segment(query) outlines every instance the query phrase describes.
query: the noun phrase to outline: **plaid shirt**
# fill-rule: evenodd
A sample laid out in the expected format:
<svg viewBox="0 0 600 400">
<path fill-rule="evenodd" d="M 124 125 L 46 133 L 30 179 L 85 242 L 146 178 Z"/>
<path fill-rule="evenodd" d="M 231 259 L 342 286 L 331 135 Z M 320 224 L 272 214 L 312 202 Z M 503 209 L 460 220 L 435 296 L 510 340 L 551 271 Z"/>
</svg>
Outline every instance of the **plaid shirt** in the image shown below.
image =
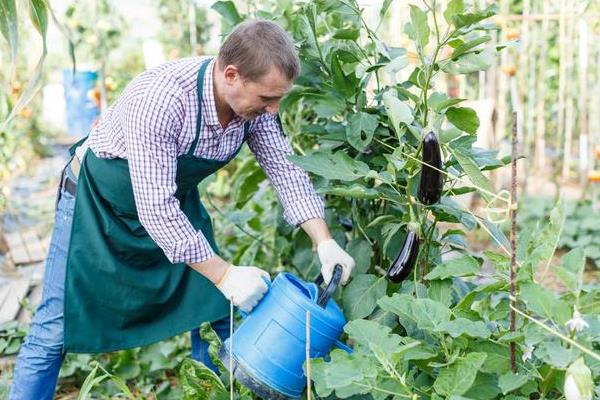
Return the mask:
<svg viewBox="0 0 600 400">
<path fill-rule="evenodd" d="M 197 72 L 204 58 L 194 57 L 169 62 L 146 71 L 133 80 L 114 104 L 102 116 L 79 153 L 80 155 L 89 147 L 98 158 L 128 158 L 134 195 L 140 221 L 154 241 L 160 246 L 171 262 L 197 263 L 212 257 L 215 253 L 201 231 L 196 231 L 179 206 L 179 201 L 174 197 L 177 157 L 184 154 L 189 150 L 194 139 L 198 109 L 197 88 Z M 264 114 L 252 121 L 247 141 L 258 162 L 275 188 L 284 209 L 284 219 L 294 227 L 312 218 L 324 218 L 323 200 L 316 193 L 306 173 L 286 158 L 293 152 L 274 115 Z M 203 97 L 201 110 L 203 122 L 197 147 L 194 155 L 209 159 L 227 160 L 243 142 L 243 120 L 237 115 L 224 130 L 218 120 L 213 91 L 213 58 L 204 75 Z"/>
</svg>

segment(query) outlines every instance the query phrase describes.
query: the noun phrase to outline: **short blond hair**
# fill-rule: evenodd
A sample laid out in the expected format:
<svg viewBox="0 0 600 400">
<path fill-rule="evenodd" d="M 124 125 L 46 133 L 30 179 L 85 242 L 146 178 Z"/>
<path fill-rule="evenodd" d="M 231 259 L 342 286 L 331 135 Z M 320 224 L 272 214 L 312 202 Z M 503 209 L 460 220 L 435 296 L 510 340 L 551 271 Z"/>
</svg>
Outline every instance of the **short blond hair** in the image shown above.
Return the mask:
<svg viewBox="0 0 600 400">
<path fill-rule="evenodd" d="M 290 37 L 280 26 L 273 22 L 264 20 L 248 20 L 238 25 L 227 37 L 220 48 L 217 60 L 217 65 L 221 70 L 227 65 L 233 65 L 237 67 L 242 77 L 251 81 L 256 81 L 269 72 L 272 67 L 276 68 L 292 82 L 300 74 L 300 62 L 294 45 Z"/>
</svg>

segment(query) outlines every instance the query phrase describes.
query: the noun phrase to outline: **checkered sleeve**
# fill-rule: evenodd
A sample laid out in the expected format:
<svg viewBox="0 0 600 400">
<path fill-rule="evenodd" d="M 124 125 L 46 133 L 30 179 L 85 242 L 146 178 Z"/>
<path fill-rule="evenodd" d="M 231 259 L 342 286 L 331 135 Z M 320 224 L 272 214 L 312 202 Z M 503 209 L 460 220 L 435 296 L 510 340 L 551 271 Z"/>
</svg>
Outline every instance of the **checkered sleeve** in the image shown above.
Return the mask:
<svg viewBox="0 0 600 400">
<path fill-rule="evenodd" d="M 297 226 L 310 219 L 319 218 L 324 218 L 324 204 L 322 199 L 315 191 L 306 172 L 287 159 L 288 155 L 294 154 L 289 143 L 281 129 L 276 115 L 264 114 L 256 119 L 251 129 L 248 139 L 248 144 L 260 165 L 273 185 L 284 208 L 284 219 L 293 226 Z"/>
<path fill-rule="evenodd" d="M 143 90 L 128 100 L 122 118 L 130 172 L 136 206 L 140 221 L 150 236 L 161 248 L 171 263 L 196 263 L 206 260 L 215 254 L 209 243 L 201 231 L 196 231 L 187 217 L 180 208 L 179 200 L 174 196 L 176 188 L 177 157 L 178 153 L 175 133 L 181 130 L 184 112 L 181 96 L 180 87 L 174 82 L 170 83 L 167 78 L 154 80 Z"/>
</svg>

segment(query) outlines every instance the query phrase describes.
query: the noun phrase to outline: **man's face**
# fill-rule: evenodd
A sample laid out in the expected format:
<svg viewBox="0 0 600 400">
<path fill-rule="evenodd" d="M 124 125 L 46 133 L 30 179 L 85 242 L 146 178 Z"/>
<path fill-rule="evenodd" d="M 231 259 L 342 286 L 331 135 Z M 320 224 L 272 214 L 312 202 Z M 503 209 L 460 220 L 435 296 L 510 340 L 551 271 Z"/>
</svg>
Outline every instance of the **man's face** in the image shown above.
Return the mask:
<svg viewBox="0 0 600 400">
<path fill-rule="evenodd" d="M 292 83 L 278 70 L 274 67 L 265 75 L 255 81 L 245 80 L 239 73 L 238 69 L 232 65 L 227 65 L 223 72 L 225 80 L 225 86 L 223 95 L 225 100 L 235 113 L 246 120 L 251 120 L 266 112 L 273 114 L 277 112 L 281 98 L 290 90 Z"/>
</svg>

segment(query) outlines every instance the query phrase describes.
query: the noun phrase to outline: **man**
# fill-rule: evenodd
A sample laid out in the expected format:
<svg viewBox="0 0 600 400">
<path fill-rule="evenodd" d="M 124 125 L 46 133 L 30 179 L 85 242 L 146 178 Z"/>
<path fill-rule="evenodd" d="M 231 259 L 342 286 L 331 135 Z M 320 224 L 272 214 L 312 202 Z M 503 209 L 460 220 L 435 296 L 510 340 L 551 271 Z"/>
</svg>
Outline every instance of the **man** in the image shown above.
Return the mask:
<svg viewBox="0 0 600 400">
<path fill-rule="evenodd" d="M 66 352 L 106 352 L 149 344 L 192 329 L 192 356 L 214 368 L 207 355 L 207 344 L 199 338 L 197 326 L 208 320 L 223 338 L 228 332 L 229 300 L 243 311 L 251 311 L 267 290 L 268 273 L 255 266 L 235 266 L 220 257 L 214 240 L 210 218 L 199 200 L 198 183 L 228 163 L 246 141 L 277 191 L 284 208 L 284 216 L 289 223 L 303 228 L 316 246 L 321 261 L 324 280 L 329 283 L 335 264 L 343 266 L 342 283 L 347 282 L 355 261 L 332 239 L 323 217 L 323 203 L 314 190 L 306 174 L 286 158 L 292 151 L 282 132 L 276 115 L 280 100 L 289 90 L 299 71 L 299 62 L 292 41 L 280 27 L 268 21 L 250 21 L 239 25 L 225 40 L 217 58 L 192 58 L 173 61 L 144 72 L 130 83 L 115 104 L 104 113 L 88 138 L 78 145 L 61 178 L 54 229 L 47 260 L 43 297 L 17 361 L 11 399 L 43 400 L 52 398 L 63 357 Z"/>
</svg>

